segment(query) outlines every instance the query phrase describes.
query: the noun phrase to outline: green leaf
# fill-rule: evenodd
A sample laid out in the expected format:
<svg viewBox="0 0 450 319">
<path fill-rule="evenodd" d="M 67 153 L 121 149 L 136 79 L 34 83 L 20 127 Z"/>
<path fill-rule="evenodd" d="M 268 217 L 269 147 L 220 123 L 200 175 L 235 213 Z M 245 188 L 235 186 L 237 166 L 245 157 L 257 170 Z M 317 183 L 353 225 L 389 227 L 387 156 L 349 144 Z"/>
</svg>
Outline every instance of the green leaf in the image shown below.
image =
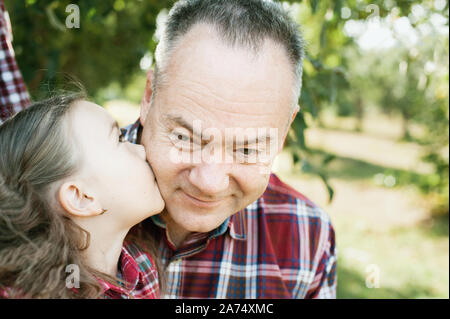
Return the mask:
<svg viewBox="0 0 450 319">
<path fill-rule="evenodd" d="M 293 159 L 294 164 L 297 164 L 300 160 L 300 159 L 299 155 L 295 152 L 292 153 Z"/>
<path fill-rule="evenodd" d="M 328 199 L 329 203 L 331 203 L 334 197 L 334 191 L 333 187 L 329 184 L 328 179 L 324 174 L 320 173 L 319 174 L 319 175 L 324 183 L 327 189 L 329 197 Z"/>
<path fill-rule="evenodd" d="M 116 11 L 121 11 L 125 8 L 126 4 L 125 4 L 124 0 L 116 0 L 113 6 Z"/>
<path fill-rule="evenodd" d="M 320 47 L 323 48 L 326 46 L 327 42 L 327 35 L 328 23 L 326 22 L 324 22 L 321 29 L 320 38 Z"/>
<path fill-rule="evenodd" d="M 342 4 L 342 0 L 334 0 L 334 12 L 337 17 L 340 17 L 341 15 Z"/>
<path fill-rule="evenodd" d="M 314 15 L 317 11 L 319 3 L 319 0 L 310 0 L 311 10 L 312 8 L 312 12 Z"/>
<path fill-rule="evenodd" d="M 332 162 L 332 161 L 336 159 L 336 156 L 332 154 L 327 154 L 323 160 L 322 161 L 322 166 L 325 166 Z"/>
<path fill-rule="evenodd" d="M 316 106 L 312 99 L 310 95 L 309 89 L 306 87 L 304 87 L 302 93 L 300 100 L 300 105 L 301 107 L 305 107 L 308 112 L 314 117 L 317 117 L 318 115 Z"/>
<path fill-rule="evenodd" d="M 332 72 L 330 78 L 330 95 L 329 100 L 330 104 L 334 104 L 336 102 L 337 94 L 337 81 L 336 79 L 337 77 L 335 72 Z"/>
<path fill-rule="evenodd" d="M 307 127 L 307 125 L 304 118 L 303 113 L 299 113 L 296 118 L 292 124 L 292 128 L 297 139 L 298 144 L 301 149 L 305 149 L 306 147 L 305 141 L 304 132 Z"/>
<path fill-rule="evenodd" d="M 87 17 L 90 19 L 95 15 L 97 11 L 96 12 L 96 8 L 91 8 L 88 12 Z"/>
<path fill-rule="evenodd" d="M 312 166 L 306 158 L 303 158 L 301 162 L 301 168 L 302 172 L 307 173 L 313 173 L 314 171 L 313 167 Z"/>
</svg>

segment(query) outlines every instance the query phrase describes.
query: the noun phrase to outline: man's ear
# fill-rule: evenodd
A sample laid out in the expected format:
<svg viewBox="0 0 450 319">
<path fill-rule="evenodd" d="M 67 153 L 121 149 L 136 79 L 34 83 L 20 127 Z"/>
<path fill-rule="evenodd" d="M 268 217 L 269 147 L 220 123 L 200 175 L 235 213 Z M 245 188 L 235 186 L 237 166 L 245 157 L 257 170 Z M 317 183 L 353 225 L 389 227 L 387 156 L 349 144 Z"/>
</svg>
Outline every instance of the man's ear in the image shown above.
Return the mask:
<svg viewBox="0 0 450 319">
<path fill-rule="evenodd" d="M 293 111 L 291 118 L 290 117 L 288 125 L 284 133 L 283 140 L 282 138 L 282 143 L 280 146 L 278 153 L 280 153 L 284 147 L 284 146 L 286 139 L 288 133 L 291 126 L 297 115 L 300 110 L 300 106 L 297 104 Z"/>
<path fill-rule="evenodd" d="M 58 195 L 58 199 L 61 205 L 66 212 L 70 215 L 76 217 L 90 217 L 100 215 L 103 213 L 103 209 L 99 202 L 96 198 L 85 193 L 82 189 L 77 183 L 71 182 L 65 182 L 59 189 Z"/>
<path fill-rule="evenodd" d="M 295 119 L 295 118 L 300 110 L 300 106 L 297 104 L 294 109 L 288 126 L 288 131 L 290 127 Z"/>
<path fill-rule="evenodd" d="M 144 125 L 148 112 L 149 112 L 151 99 L 153 93 L 152 90 L 152 84 L 154 72 L 152 69 L 149 69 L 146 78 L 147 78 L 146 83 L 145 91 L 141 102 L 140 122 L 143 126 Z"/>
</svg>

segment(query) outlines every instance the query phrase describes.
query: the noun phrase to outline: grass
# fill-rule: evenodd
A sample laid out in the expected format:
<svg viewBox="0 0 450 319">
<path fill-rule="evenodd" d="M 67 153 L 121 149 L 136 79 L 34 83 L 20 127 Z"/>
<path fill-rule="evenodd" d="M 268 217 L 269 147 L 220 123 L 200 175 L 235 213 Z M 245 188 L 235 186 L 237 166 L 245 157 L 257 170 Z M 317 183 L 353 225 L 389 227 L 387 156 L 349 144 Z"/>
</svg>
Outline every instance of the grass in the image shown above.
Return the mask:
<svg viewBox="0 0 450 319">
<path fill-rule="evenodd" d="M 402 169 L 373 164 L 362 160 L 356 159 L 350 157 L 336 156 L 327 166 L 326 169 L 327 176 L 331 178 L 350 180 L 372 180 L 376 174 L 392 175 L 396 177 L 396 185 L 402 185 L 415 184 L 419 182 L 421 178 L 424 178 L 425 174 L 422 174 Z M 318 149 L 312 149 L 311 164 L 316 170 L 320 168 L 314 163 L 321 163 L 326 156 L 334 155 L 326 151 Z"/>
<path fill-rule="evenodd" d="M 428 229 L 424 226 L 395 228 L 387 231 L 378 231 L 369 225 L 365 227 L 355 227 L 350 221 L 337 219 L 335 223 L 337 235 L 337 243 L 340 250 L 338 269 L 338 298 L 448 298 L 449 292 L 448 234 L 438 237 L 430 236 Z M 370 265 L 376 265 L 379 270 L 379 288 L 367 288 L 366 283 L 370 274 Z"/>
<path fill-rule="evenodd" d="M 430 219 L 428 205 L 421 196 L 419 191 L 402 186 L 391 188 L 375 185 L 369 178 L 365 180 L 351 179 L 333 179 L 331 183 L 335 190 L 335 199 L 329 204 L 326 199 L 325 188 L 320 180 L 307 175 L 280 173 L 280 177 L 325 209 L 331 218 L 335 229 L 338 251 L 338 298 L 449 298 L 449 221 L 447 216 Z M 374 264 L 379 271 L 379 288 L 367 288 L 366 281 Z"/>
</svg>

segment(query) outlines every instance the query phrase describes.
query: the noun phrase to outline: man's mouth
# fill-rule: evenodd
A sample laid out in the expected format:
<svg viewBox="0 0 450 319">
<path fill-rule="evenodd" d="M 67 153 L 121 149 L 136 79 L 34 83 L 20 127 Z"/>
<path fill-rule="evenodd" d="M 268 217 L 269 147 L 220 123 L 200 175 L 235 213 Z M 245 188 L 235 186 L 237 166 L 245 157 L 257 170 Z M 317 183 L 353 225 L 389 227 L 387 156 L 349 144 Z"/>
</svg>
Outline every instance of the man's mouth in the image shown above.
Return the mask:
<svg viewBox="0 0 450 319">
<path fill-rule="evenodd" d="M 224 200 L 224 198 L 211 200 L 212 199 L 204 199 L 200 198 L 190 195 L 184 191 L 181 191 L 183 195 L 188 201 L 196 206 L 206 208 L 211 208 L 216 207 L 221 204 Z"/>
</svg>

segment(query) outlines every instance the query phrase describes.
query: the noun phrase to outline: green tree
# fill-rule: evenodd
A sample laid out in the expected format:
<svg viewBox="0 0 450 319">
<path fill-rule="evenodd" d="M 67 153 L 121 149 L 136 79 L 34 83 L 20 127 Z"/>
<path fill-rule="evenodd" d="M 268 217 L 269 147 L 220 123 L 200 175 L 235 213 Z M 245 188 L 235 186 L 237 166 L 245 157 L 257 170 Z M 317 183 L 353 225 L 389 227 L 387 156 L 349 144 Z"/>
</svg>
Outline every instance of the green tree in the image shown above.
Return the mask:
<svg viewBox="0 0 450 319">
<path fill-rule="evenodd" d="M 64 24 L 71 12 L 66 12 L 67 5 L 75 2 L 70 0 L 28 0 L 24 1 L 6 0 L 5 5 L 9 11 L 14 33 L 14 45 L 18 62 L 31 94 L 35 98 L 40 98 L 59 83 L 64 83 L 68 75 L 79 79 L 93 96 L 102 88 L 114 81 L 124 86 L 131 81 L 134 74 L 140 70 L 139 63 L 142 57 L 148 52 L 154 50 L 155 46 L 153 35 L 156 28 L 156 18 L 161 9 L 171 6 L 174 1 L 164 0 L 127 1 L 121 0 L 83 0 L 75 1 L 80 10 L 80 28 L 67 29 Z"/>
</svg>

